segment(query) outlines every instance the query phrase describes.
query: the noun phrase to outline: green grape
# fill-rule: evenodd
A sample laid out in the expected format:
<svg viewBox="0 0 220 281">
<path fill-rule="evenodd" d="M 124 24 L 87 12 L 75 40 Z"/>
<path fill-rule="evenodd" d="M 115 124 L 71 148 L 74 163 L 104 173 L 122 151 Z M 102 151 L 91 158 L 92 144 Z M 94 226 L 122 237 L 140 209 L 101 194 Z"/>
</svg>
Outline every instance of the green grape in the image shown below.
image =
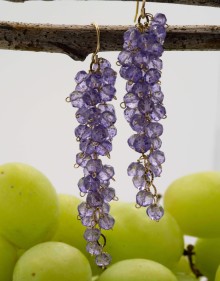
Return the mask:
<svg viewBox="0 0 220 281">
<path fill-rule="evenodd" d="M 52 185 L 46 177 L 40 172 L 31 166 L 19 163 L 10 163 L 0 166 L 0 233 L 8 240 L 19 248 L 28 248 L 40 242 L 47 240 L 52 236 L 55 229 L 59 213 L 57 195 Z"/>
<path fill-rule="evenodd" d="M 59 194 L 58 197 L 60 209 L 59 219 L 58 222 L 58 226 L 54 235 L 51 240 L 56 241 L 63 242 L 77 248 L 86 256 L 90 263 L 94 274 L 99 274 L 101 271 L 101 269 L 95 265 L 94 258 L 90 254 L 86 252 L 86 242 L 83 236 L 84 232 L 86 228 L 82 225 L 81 221 L 77 219 L 78 211 L 77 207 L 82 201 L 78 198 L 74 196 L 70 195 L 63 194 Z"/>
<path fill-rule="evenodd" d="M 114 204 L 113 203 L 110 211 L 116 221 L 113 231 L 103 231 L 107 240 L 106 251 L 112 255 L 112 263 L 125 259 L 140 258 L 148 258 L 160 262 L 166 266 L 171 267 L 178 262 L 183 252 L 183 236 L 176 222 L 169 214 L 165 214 L 163 219 L 159 222 L 151 221 L 147 216 L 144 209 L 136 209 L 133 203 L 126 203 L 118 202 Z M 80 202 L 78 198 L 68 195 L 59 195 L 60 209 L 60 217 L 58 227 L 52 241 L 60 241 L 76 247 L 84 253 L 90 262 L 92 269 L 94 275 L 98 275 L 103 271 L 95 265 L 94 258 L 89 255 L 86 251 L 86 242 L 83 237 L 83 235 L 85 228 L 77 218 L 78 213 L 77 206 Z"/>
<path fill-rule="evenodd" d="M 11 281 L 12 279 L 13 270 L 17 259 L 17 253 L 16 248 L 7 241 L 2 237 L 0 235 L 0 280 L 3 281 Z"/>
<path fill-rule="evenodd" d="M 17 249 L 17 257 L 19 258 L 25 253 L 26 249 Z"/>
<path fill-rule="evenodd" d="M 58 241 L 66 243 L 70 245 L 79 249 L 80 251 L 85 252 L 86 242 L 83 237 L 83 236 L 85 229 L 80 220 L 77 219 L 78 213 L 77 207 L 81 202 L 81 200 L 74 196 L 70 195 L 62 194 L 58 194 L 59 205 L 60 207 L 60 211 L 57 228 L 51 240 L 54 241 Z"/>
<path fill-rule="evenodd" d="M 220 266 L 219 266 L 216 272 L 215 279 L 215 281 L 220 281 Z"/>
<path fill-rule="evenodd" d="M 189 263 L 189 261 L 187 257 L 185 256 L 181 256 L 180 260 L 178 262 L 172 269 L 173 272 L 178 273 L 182 273 L 186 275 L 188 275 L 192 273 Z"/>
<path fill-rule="evenodd" d="M 31 248 L 24 253 L 18 261 L 15 267 L 13 275 L 13 281 L 71 281 L 75 280 L 84 281 L 91 281 L 92 275 L 90 266 L 88 261 L 84 255 L 77 249 L 71 246 L 64 243 L 58 242 L 46 242 L 37 245 Z"/>
<path fill-rule="evenodd" d="M 124 260 L 117 263 L 113 265 L 108 268 L 102 273 L 97 281 L 177 281 L 177 279 L 173 273 L 169 269 L 162 265 L 156 262 L 150 260 L 140 259 L 131 259 L 129 260 Z"/>
<path fill-rule="evenodd" d="M 220 238 L 214 238 L 210 239 L 198 239 L 195 244 L 195 248 L 194 250 L 196 254 L 195 257 L 195 263 L 196 267 L 200 270 L 203 275 L 208 277 L 209 280 L 214 280 L 215 274 L 218 267 L 220 263 Z"/>
<path fill-rule="evenodd" d="M 179 273 L 174 274 L 176 275 L 178 281 L 198 281 L 198 279 L 197 279 L 193 276 L 189 274 Z"/>
<path fill-rule="evenodd" d="M 150 220 L 147 216 L 144 208 L 136 209 L 133 203 L 126 203 L 119 202 L 112 204 L 111 213 L 116 222 L 113 231 L 103 231 L 103 232 L 107 239 L 106 251 L 112 255 L 112 263 L 114 263 L 121 260 L 138 258 L 149 259 L 153 260 L 171 268 L 179 261 L 184 249 L 182 233 L 178 225 L 171 215 L 167 211 L 163 218 L 158 222 Z"/>
<path fill-rule="evenodd" d="M 220 236 L 220 196 L 220 172 L 203 172 L 182 177 L 173 182 L 168 188 L 165 193 L 164 200 L 165 209 L 169 211 L 174 217 L 185 234 L 193 236 L 205 238 L 212 237 L 212 238 Z"/>
</svg>

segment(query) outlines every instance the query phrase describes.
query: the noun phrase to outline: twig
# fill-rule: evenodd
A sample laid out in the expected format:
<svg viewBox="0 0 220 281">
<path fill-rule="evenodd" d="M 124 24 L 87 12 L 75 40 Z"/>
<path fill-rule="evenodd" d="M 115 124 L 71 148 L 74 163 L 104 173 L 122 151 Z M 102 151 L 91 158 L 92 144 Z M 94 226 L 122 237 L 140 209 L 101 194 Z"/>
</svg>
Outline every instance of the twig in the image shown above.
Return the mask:
<svg viewBox="0 0 220 281">
<path fill-rule="evenodd" d="M 37 52 L 40 51 L 45 52 L 62 53 L 66 54 L 75 60 L 83 60 L 96 49 L 96 31 L 93 25 L 86 26 L 72 25 L 31 24 L 11 22 L 0 22 L 0 49 L 33 51 Z M 220 50 L 220 26 L 169 26 L 166 40 L 164 46 L 166 50 Z M 101 46 L 100 51 L 118 51 L 122 49 L 123 41 L 123 34 L 130 26 L 100 26 L 100 32 Z"/>
<path fill-rule="evenodd" d="M 178 4 L 195 5 L 218 7 L 220 7 L 220 1 L 218 0 L 151 0 L 147 2 L 151 2 L 166 3 Z M 31 0 L 5 0 L 7 1 L 20 3 L 29 1 Z M 124 1 L 135 1 L 133 0 L 121 0 Z M 50 1 L 52 0 L 48 0 L 46 1 Z M 43 0 L 45 1 L 47 0 Z M 87 1 L 89 0 L 85 0 Z"/>
<path fill-rule="evenodd" d="M 193 273 L 195 274 L 196 278 L 198 278 L 204 276 L 195 265 L 193 261 L 193 257 L 195 254 L 194 250 L 194 246 L 193 245 L 188 245 L 186 250 L 185 248 L 183 255 L 188 257 L 190 267 Z"/>
</svg>

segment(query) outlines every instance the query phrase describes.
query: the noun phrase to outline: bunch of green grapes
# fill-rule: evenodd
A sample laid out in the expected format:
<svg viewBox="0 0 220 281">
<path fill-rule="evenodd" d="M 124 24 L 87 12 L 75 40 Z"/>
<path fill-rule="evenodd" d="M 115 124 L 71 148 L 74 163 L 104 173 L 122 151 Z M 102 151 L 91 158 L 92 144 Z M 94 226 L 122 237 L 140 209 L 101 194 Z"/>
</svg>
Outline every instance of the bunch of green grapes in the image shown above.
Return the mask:
<svg viewBox="0 0 220 281">
<path fill-rule="evenodd" d="M 192 235 L 198 238 L 194 249 L 193 266 L 211 281 L 220 281 L 220 203 L 220 173 L 211 172 L 191 175 L 178 179 L 169 186 L 164 196 L 165 214 L 159 222 L 152 221 L 146 217 L 144 210 L 135 208 L 135 203 L 116 202 L 111 205 L 111 212 L 116 220 L 114 230 L 106 233 L 107 240 L 106 251 L 111 253 L 113 258 L 112 263 L 106 270 L 97 267 L 91 257 L 86 251 L 86 243 L 83 238 L 84 228 L 77 218 L 78 214 L 77 207 L 81 200 L 73 196 L 67 195 L 58 195 L 49 180 L 40 172 L 31 166 L 19 163 L 11 163 L 0 166 L 0 280 L 7 281 L 117 281 L 197 281 L 186 256 L 183 256 L 184 250 L 184 235 Z"/>
<path fill-rule="evenodd" d="M 209 281 L 220 281 L 220 200 L 220 172 L 204 172 L 188 175 L 180 178 L 173 182 L 167 189 L 165 193 L 164 200 L 165 210 L 169 211 L 171 215 L 175 218 L 181 229 L 185 235 L 193 236 L 197 238 L 194 247 L 194 253 L 193 260 L 195 268 L 199 270 L 201 274 L 207 277 Z"/>
</svg>

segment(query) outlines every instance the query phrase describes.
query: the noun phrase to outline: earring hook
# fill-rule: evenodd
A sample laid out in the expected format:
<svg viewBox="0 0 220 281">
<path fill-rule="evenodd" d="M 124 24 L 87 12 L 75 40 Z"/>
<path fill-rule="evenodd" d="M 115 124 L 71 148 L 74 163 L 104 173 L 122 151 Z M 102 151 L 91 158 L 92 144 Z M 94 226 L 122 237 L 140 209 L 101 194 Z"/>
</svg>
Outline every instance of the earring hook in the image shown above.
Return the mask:
<svg viewBox="0 0 220 281">
<path fill-rule="evenodd" d="M 141 17 L 144 18 L 145 18 L 145 8 L 146 0 L 143 0 L 142 2 L 141 13 Z M 135 19 L 134 17 L 134 22 L 136 22 L 139 10 L 139 0 L 137 0 L 136 8 Z"/>
<path fill-rule="evenodd" d="M 95 29 L 96 27 L 97 40 L 97 44 L 96 49 L 92 56 L 94 60 L 95 60 L 95 59 L 97 55 L 100 50 L 100 29 L 97 23 L 93 22 L 92 25 L 94 25 Z"/>
</svg>

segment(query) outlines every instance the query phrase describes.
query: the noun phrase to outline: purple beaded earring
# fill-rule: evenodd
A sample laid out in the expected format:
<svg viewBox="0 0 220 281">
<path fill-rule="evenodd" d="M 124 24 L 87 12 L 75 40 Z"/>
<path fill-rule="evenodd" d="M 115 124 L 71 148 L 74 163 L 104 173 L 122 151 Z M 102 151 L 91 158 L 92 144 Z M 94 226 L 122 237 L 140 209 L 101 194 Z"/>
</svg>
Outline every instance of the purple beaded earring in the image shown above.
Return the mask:
<svg viewBox="0 0 220 281">
<path fill-rule="evenodd" d="M 110 153 L 112 149 L 112 138 L 116 135 L 117 131 L 114 125 L 116 121 L 114 106 L 108 102 L 115 98 L 116 88 L 115 90 L 116 73 L 111 67 L 110 62 L 103 58 L 99 58 L 97 54 L 100 48 L 100 31 L 98 26 L 94 23 L 97 33 L 97 49 L 93 54 L 89 72 L 81 71 L 76 74 L 75 79 L 77 84 L 75 89 L 66 100 L 71 102 L 72 106 L 78 108 L 76 115 L 76 119 L 80 124 L 75 130 L 75 135 L 80 144 L 79 145 L 81 152 L 76 155 L 76 162 L 75 167 L 83 167 L 84 176 L 79 180 L 78 185 L 81 196 L 86 196 L 86 200 L 78 206 L 78 217 L 86 228 L 84 237 L 87 242 L 86 249 L 90 254 L 95 256 L 95 261 L 98 266 L 105 267 L 111 262 L 111 256 L 103 250 L 106 243 L 106 238 L 101 232 L 102 229 L 106 230 L 112 229 L 115 221 L 113 217 L 109 214 L 110 208 L 109 202 L 112 200 L 117 200 L 114 189 L 110 185 L 110 180 L 114 180 L 114 169 L 112 166 L 103 164 L 99 156 L 106 156 L 110 158 Z"/>
<path fill-rule="evenodd" d="M 147 207 L 146 212 L 149 217 L 153 220 L 159 221 L 164 213 L 163 207 L 158 204 L 159 198 L 154 182 L 154 178 L 160 176 L 162 170 L 161 165 L 165 160 L 164 154 L 160 149 L 162 143 L 160 137 L 163 132 L 163 126 L 157 121 L 166 118 L 166 111 L 163 105 L 163 96 L 159 80 L 161 76 L 162 62 L 160 58 L 163 52 L 163 45 L 166 34 L 166 17 L 162 14 L 157 14 L 153 17 L 152 15 L 145 12 L 145 0 L 142 5 L 141 14 L 138 19 L 138 25 L 129 29 L 124 34 L 124 41 L 123 48 L 118 57 L 118 63 L 121 67 L 120 72 L 121 77 L 127 80 L 126 89 L 127 92 L 124 97 L 124 102 L 121 103 L 121 107 L 124 108 L 124 114 L 131 127 L 136 133 L 128 139 L 128 145 L 137 152 L 142 154 L 136 162 L 131 163 L 128 168 L 128 175 L 133 177 L 133 184 L 139 190 L 136 196 L 136 207 Z M 138 12 L 138 4 L 137 8 L 136 17 Z M 146 21 L 141 24 L 141 20 Z"/>
</svg>

